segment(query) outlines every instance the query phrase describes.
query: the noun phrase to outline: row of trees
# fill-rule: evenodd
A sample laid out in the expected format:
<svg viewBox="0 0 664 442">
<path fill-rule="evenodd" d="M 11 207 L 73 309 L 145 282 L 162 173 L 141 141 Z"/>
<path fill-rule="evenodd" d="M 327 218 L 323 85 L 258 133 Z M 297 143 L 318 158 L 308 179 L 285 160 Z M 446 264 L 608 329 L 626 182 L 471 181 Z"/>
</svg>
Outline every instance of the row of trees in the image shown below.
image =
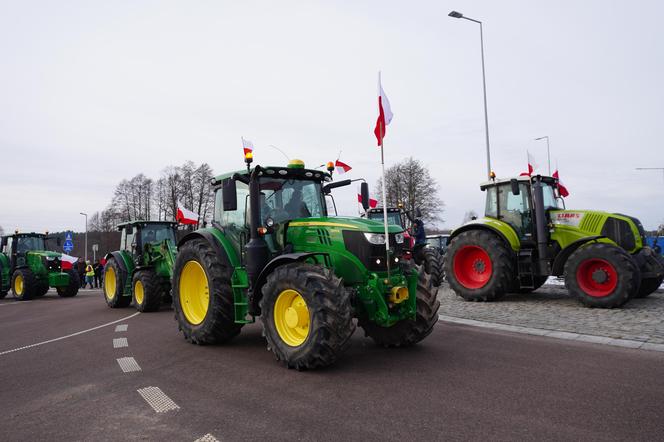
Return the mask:
<svg viewBox="0 0 664 442">
<path fill-rule="evenodd" d="M 170 166 L 164 169 L 158 179 L 152 179 L 141 173 L 130 179 L 124 179 L 116 187 L 110 205 L 105 209 L 95 213 L 90 217 L 88 227 L 89 231 L 112 231 L 117 224 L 128 221 L 141 220 L 175 220 L 179 202 L 200 215 L 199 224 L 209 219 L 213 209 L 213 194 L 211 184 L 213 173 L 211 168 L 206 162 L 198 165 L 191 161 L 187 161 L 181 166 Z"/>
</svg>

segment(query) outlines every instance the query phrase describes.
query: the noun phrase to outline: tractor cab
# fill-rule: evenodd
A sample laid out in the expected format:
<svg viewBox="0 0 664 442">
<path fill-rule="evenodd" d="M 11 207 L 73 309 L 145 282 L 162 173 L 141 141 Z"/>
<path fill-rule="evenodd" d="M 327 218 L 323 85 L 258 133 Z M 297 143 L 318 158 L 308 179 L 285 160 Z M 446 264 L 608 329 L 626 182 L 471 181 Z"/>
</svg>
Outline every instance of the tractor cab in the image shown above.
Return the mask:
<svg viewBox="0 0 664 442">
<path fill-rule="evenodd" d="M 29 251 L 45 251 L 46 247 L 45 243 L 46 235 L 32 232 L 30 233 L 15 233 L 15 234 L 2 237 L 0 248 L 5 255 L 9 258 L 12 269 L 18 266 L 26 265 L 26 256 Z"/>
<path fill-rule="evenodd" d="M 165 242 L 170 248 L 175 247 L 176 243 L 176 239 L 175 230 L 178 223 L 165 221 L 133 221 L 118 225 L 118 228 L 121 232 L 121 237 L 120 250 L 126 251 L 133 255 L 140 257 L 148 246 L 157 246 Z"/>
</svg>

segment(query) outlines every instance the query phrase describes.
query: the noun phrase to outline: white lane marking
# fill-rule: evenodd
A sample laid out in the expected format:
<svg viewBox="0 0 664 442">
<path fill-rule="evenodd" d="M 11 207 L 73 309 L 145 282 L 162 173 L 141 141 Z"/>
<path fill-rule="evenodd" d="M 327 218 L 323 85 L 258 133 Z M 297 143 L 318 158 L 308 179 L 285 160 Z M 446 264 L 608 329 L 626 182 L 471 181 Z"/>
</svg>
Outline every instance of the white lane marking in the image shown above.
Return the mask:
<svg viewBox="0 0 664 442">
<path fill-rule="evenodd" d="M 141 312 L 137 312 L 133 314 L 115 321 L 104 324 L 88 329 L 74 333 L 64 336 L 33 344 L 13 349 L 0 352 L 0 356 L 11 353 L 35 347 L 47 344 L 66 339 L 103 328 L 129 319 L 137 316 Z"/>
<path fill-rule="evenodd" d="M 117 325 L 115 328 L 115 332 L 122 332 L 127 331 L 128 327 L 128 325 L 126 324 L 120 324 L 122 325 Z"/>
<path fill-rule="evenodd" d="M 116 348 L 128 347 L 128 343 L 127 338 L 123 337 L 121 338 L 114 338 L 113 341 L 113 347 Z"/>
<path fill-rule="evenodd" d="M 141 371 L 141 369 L 136 360 L 132 357 L 124 357 L 122 358 L 118 358 L 117 361 L 120 367 L 124 373 L 134 372 Z"/>
<path fill-rule="evenodd" d="M 166 411 L 179 409 L 180 407 L 159 388 L 151 386 L 136 390 L 157 413 L 167 412 Z"/>
<path fill-rule="evenodd" d="M 220 442 L 216 437 L 209 433 L 195 440 L 194 442 Z"/>
</svg>

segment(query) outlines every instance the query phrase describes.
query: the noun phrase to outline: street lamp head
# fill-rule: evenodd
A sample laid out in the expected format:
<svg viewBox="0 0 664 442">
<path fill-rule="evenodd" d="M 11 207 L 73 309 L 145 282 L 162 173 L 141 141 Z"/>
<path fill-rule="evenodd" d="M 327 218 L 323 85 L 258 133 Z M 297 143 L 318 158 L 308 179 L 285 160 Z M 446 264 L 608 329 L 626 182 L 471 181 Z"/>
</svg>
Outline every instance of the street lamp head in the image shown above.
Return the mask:
<svg viewBox="0 0 664 442">
<path fill-rule="evenodd" d="M 87 214 L 82 212 L 79 213 L 82 215 L 87 216 Z"/>
<path fill-rule="evenodd" d="M 547 136 L 542 136 L 544 137 L 535 138 L 535 140 L 541 140 L 547 138 Z"/>
<path fill-rule="evenodd" d="M 463 14 L 459 13 L 461 12 L 454 11 L 452 11 L 447 15 L 454 18 L 463 18 Z"/>
</svg>

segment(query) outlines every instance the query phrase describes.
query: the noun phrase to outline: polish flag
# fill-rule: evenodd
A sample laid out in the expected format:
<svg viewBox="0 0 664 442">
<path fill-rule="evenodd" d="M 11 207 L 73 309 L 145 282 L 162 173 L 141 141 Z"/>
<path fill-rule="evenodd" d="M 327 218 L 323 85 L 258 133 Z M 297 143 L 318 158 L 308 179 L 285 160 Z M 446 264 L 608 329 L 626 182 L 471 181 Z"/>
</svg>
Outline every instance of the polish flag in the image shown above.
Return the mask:
<svg viewBox="0 0 664 442">
<path fill-rule="evenodd" d="M 520 174 L 523 175 L 532 176 L 533 173 L 535 169 L 539 167 L 534 158 L 530 153 L 531 152 L 527 151 L 528 166 L 528 170 L 527 174 Z"/>
<path fill-rule="evenodd" d="M 188 224 L 193 225 L 198 223 L 199 215 L 187 209 L 178 201 L 178 206 L 176 218 L 176 221 L 182 224 Z"/>
<path fill-rule="evenodd" d="M 337 159 L 335 162 L 335 166 L 337 173 L 342 174 L 348 172 L 353 168 Z"/>
<path fill-rule="evenodd" d="M 78 261 L 78 258 L 66 254 L 62 254 L 60 260 L 61 258 L 61 266 L 62 270 L 70 270 L 72 269 L 74 264 Z"/>
<path fill-rule="evenodd" d="M 378 202 L 376 199 L 370 198 L 369 201 L 369 207 L 372 208 L 373 208 L 377 207 Z M 362 204 L 362 195 L 360 194 L 357 195 L 358 199 L 358 203 Z"/>
<path fill-rule="evenodd" d="M 379 71 L 378 84 L 378 98 L 379 114 L 374 131 L 374 133 L 377 139 L 377 145 L 382 147 L 383 143 L 383 139 L 386 133 L 386 126 L 389 125 L 393 117 L 393 112 L 392 114 L 390 103 L 381 85 L 381 77 Z"/>
<path fill-rule="evenodd" d="M 569 195 L 569 191 L 561 180 L 560 181 L 558 169 L 556 169 L 552 175 L 554 179 L 555 177 L 558 181 L 557 185 L 560 196 L 564 197 L 568 197 Z"/>
<path fill-rule="evenodd" d="M 242 141 L 243 148 L 244 152 L 245 155 L 250 152 L 253 152 L 253 148 L 254 148 L 252 141 L 244 139 L 245 138 L 241 137 Z"/>
</svg>

